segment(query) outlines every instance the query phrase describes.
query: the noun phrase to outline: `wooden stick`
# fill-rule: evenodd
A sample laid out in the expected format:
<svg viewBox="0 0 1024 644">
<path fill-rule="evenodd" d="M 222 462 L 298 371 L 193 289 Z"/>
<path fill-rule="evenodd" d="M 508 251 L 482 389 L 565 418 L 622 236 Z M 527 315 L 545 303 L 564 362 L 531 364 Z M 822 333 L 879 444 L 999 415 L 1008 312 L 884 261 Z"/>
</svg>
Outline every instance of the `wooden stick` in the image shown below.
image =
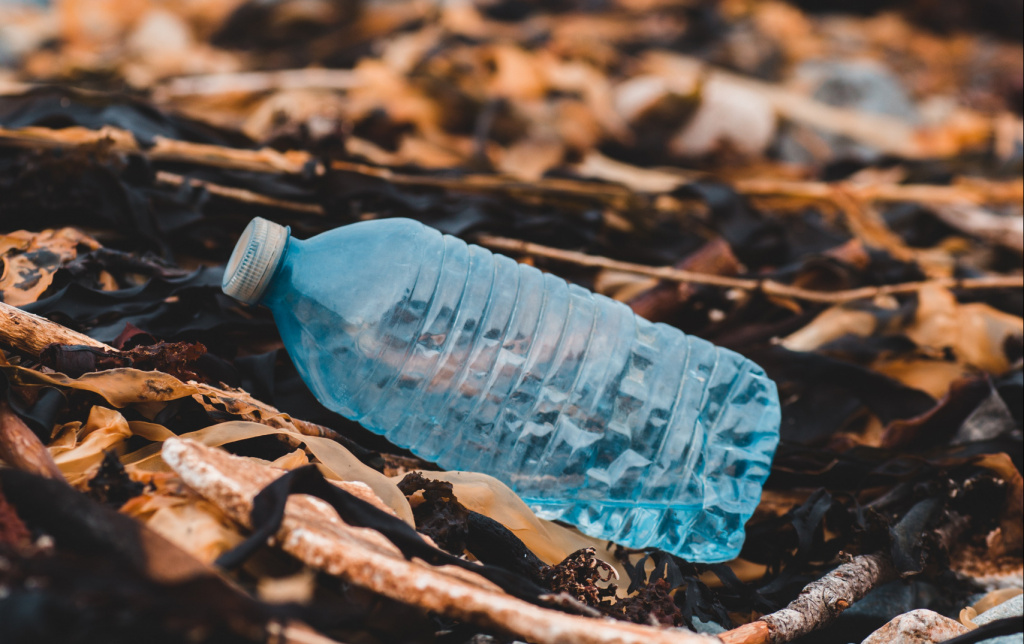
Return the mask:
<svg viewBox="0 0 1024 644">
<path fill-rule="evenodd" d="M 38 356 L 47 345 L 55 343 L 70 345 L 80 345 L 94 347 L 117 353 L 116 349 L 85 335 L 44 318 L 22 310 L 8 304 L 0 302 L 0 341 L 30 355 Z"/>
<path fill-rule="evenodd" d="M 154 145 L 142 153 L 155 161 L 188 162 L 217 167 L 278 174 L 301 174 L 312 164 L 315 173 L 322 174 L 323 168 L 310 153 L 302 151 L 279 152 L 270 148 L 262 148 L 258 150 L 239 149 L 222 146 L 189 142 L 154 135 Z"/>
<path fill-rule="evenodd" d="M 987 289 L 1024 288 L 1024 276 L 995 276 L 963 279 L 945 278 L 828 292 L 811 290 L 792 286 L 771 280 L 759 280 L 698 273 L 670 267 L 656 267 L 615 260 L 610 258 L 554 248 L 520 240 L 481 234 L 476 240 L 481 245 L 507 252 L 525 255 L 531 255 L 583 266 L 626 272 L 681 283 L 689 283 L 747 290 L 760 290 L 767 294 L 806 301 L 835 304 L 885 295 L 915 292 L 926 286 L 934 285 L 958 289 Z"/>
<path fill-rule="evenodd" d="M 1024 182 L 1017 180 L 1002 182 L 983 182 L 947 185 L 913 184 L 878 184 L 862 185 L 844 182 L 835 183 L 768 179 L 739 179 L 732 184 L 738 191 L 749 196 L 773 196 L 792 197 L 819 200 L 830 200 L 835 186 L 839 185 L 847 192 L 860 199 L 885 202 L 916 202 L 937 204 L 988 203 L 1019 203 L 1024 197 Z"/>
<path fill-rule="evenodd" d="M 897 574 L 887 556 L 873 554 L 857 556 L 806 587 L 795 600 L 782 610 L 763 616 L 758 620 L 719 635 L 719 639 L 725 644 L 781 644 L 789 642 L 831 623 L 845 610 L 872 590 L 896 578 Z"/>
<path fill-rule="evenodd" d="M 0 459 L 13 467 L 43 476 L 63 481 L 65 480 L 62 473 L 45 446 L 35 433 L 15 414 L 6 401 L 0 400 Z"/>
<path fill-rule="evenodd" d="M 356 70 L 304 68 L 272 71 L 258 71 L 185 76 L 174 78 L 156 87 L 153 92 L 154 99 L 158 101 L 181 97 L 216 95 L 227 93 L 255 93 L 296 89 L 349 90 L 365 84 Z"/>
<path fill-rule="evenodd" d="M 156 174 L 156 182 L 174 186 L 191 185 L 201 187 L 211 194 L 221 197 L 245 203 L 296 211 L 320 215 L 325 214 L 323 208 L 318 204 L 314 204 L 277 199 L 256 193 L 248 190 L 221 185 L 206 181 L 185 177 L 181 175 L 159 170 Z"/>
</svg>

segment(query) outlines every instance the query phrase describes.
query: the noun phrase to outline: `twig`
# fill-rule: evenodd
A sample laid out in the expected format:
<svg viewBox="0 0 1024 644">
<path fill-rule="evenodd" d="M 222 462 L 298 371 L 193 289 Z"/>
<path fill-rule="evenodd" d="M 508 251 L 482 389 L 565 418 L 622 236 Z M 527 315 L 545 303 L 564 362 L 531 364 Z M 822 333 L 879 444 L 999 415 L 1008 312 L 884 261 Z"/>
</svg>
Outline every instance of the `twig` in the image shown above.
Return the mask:
<svg viewBox="0 0 1024 644">
<path fill-rule="evenodd" d="M 290 500 L 277 536 L 277 546 L 305 563 L 356 586 L 420 609 L 500 631 L 539 644 L 714 644 L 715 638 L 682 630 L 668 630 L 621 621 L 594 619 L 541 607 L 511 596 L 467 569 L 452 573 L 453 567 L 429 565 L 420 560 L 407 560 L 398 549 L 373 530 L 355 527 L 340 520 L 332 511 L 328 516 L 307 497 Z M 272 468 L 193 441 L 172 438 L 163 444 L 162 457 L 186 484 L 242 526 L 251 527 L 253 498 L 281 474 Z"/>
<path fill-rule="evenodd" d="M 155 161 L 189 162 L 204 165 L 234 169 L 281 174 L 302 174 L 311 164 L 315 173 L 322 174 L 323 168 L 309 153 L 302 151 L 291 151 L 281 152 L 268 148 L 262 148 L 258 150 L 239 149 L 216 145 L 195 143 L 155 136 L 153 146 L 143 153 Z"/>
<path fill-rule="evenodd" d="M 201 187 L 211 194 L 221 197 L 245 203 L 277 208 L 320 215 L 324 214 L 323 208 L 318 204 L 314 204 L 283 200 L 266 196 L 244 189 L 225 186 L 202 180 L 195 179 L 164 171 L 157 171 L 156 176 L 156 182 L 174 186 L 191 185 Z"/>
<path fill-rule="evenodd" d="M 938 278 L 924 281 L 866 287 L 831 292 L 810 290 L 785 284 L 771 280 L 759 280 L 698 273 L 670 267 L 654 267 L 550 247 L 519 240 L 487 235 L 483 235 L 476 238 L 477 243 L 497 250 L 541 257 L 588 267 L 607 269 L 646 276 L 675 282 L 699 284 L 752 291 L 759 290 L 769 295 L 822 303 L 836 304 L 885 295 L 915 292 L 926 286 L 934 285 L 958 289 L 987 289 L 1024 288 L 1024 276 L 995 276 L 963 279 L 951 278 Z"/>
<path fill-rule="evenodd" d="M 11 409 L 6 401 L 0 400 L 0 459 L 13 467 L 43 476 L 63 481 L 64 477 L 43 443 L 35 434 Z"/>
<path fill-rule="evenodd" d="M 0 143 L 15 147 L 52 149 L 56 148 L 105 146 L 119 151 L 138 152 L 139 146 L 133 134 L 129 131 L 107 126 L 96 130 L 80 127 L 72 127 L 59 129 L 31 126 L 12 130 L 0 126 Z"/>
<path fill-rule="evenodd" d="M 850 606 L 876 587 L 896 578 L 896 572 L 886 555 L 859 555 L 806 587 L 795 600 L 784 609 L 764 616 L 758 620 L 719 635 L 719 639 L 725 644 L 783 644 L 828 625 Z"/>
<path fill-rule="evenodd" d="M 734 182 L 734 187 L 740 192 L 749 196 L 779 196 L 821 200 L 831 200 L 835 186 L 839 185 L 848 193 L 862 200 L 888 202 L 916 202 L 936 204 L 987 203 L 1019 203 L 1024 197 L 1024 182 L 1017 180 L 1002 182 L 973 182 L 965 184 L 941 185 L 915 184 L 878 184 L 862 185 L 844 182 L 833 183 L 768 179 L 741 179 Z"/>
<path fill-rule="evenodd" d="M 94 347 L 117 353 L 116 349 L 85 335 L 44 318 L 22 310 L 8 304 L 0 302 L 0 341 L 30 355 L 38 356 L 47 345 L 55 343 L 70 345 L 80 345 Z"/>
<path fill-rule="evenodd" d="M 154 99 L 159 101 L 186 96 L 199 96 L 229 93 L 257 93 L 271 91 L 306 89 L 347 90 L 363 85 L 358 73 L 353 70 L 304 68 L 300 69 L 213 74 L 178 77 L 170 80 L 155 88 L 153 94 Z"/>
</svg>

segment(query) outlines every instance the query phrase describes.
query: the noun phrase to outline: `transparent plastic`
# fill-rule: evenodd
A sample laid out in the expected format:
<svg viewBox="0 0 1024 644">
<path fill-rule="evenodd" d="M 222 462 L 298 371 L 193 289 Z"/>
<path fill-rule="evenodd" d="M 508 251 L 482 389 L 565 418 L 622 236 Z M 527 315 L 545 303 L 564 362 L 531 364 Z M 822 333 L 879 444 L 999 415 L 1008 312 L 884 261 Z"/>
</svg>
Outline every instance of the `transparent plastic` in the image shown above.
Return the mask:
<svg viewBox="0 0 1024 644">
<path fill-rule="evenodd" d="M 587 534 L 633 547 L 659 547 L 692 561 L 715 562 L 735 558 L 743 543 L 745 522 L 756 508 L 778 439 L 780 412 L 775 385 L 757 365 L 737 354 L 670 327 L 638 318 L 627 306 L 408 219 L 388 219 L 347 225 L 303 242 L 291 238 L 260 302 L 272 310 L 281 335 L 305 382 L 325 405 L 444 468 L 489 473 L 511 486 L 541 517 L 569 522 Z"/>
</svg>

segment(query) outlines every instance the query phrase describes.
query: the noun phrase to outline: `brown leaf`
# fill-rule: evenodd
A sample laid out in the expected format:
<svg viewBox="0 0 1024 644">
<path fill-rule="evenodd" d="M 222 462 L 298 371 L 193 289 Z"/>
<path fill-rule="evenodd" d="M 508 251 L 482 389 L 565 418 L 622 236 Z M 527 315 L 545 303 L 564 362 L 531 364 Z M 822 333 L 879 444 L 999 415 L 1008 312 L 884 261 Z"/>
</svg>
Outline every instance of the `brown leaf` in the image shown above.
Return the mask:
<svg viewBox="0 0 1024 644">
<path fill-rule="evenodd" d="M 15 307 L 35 302 L 50 285 L 54 274 L 61 265 L 75 258 L 79 253 L 101 248 L 98 241 L 74 228 L 46 229 L 37 233 L 22 230 L 0 235 L 0 300 Z"/>
</svg>

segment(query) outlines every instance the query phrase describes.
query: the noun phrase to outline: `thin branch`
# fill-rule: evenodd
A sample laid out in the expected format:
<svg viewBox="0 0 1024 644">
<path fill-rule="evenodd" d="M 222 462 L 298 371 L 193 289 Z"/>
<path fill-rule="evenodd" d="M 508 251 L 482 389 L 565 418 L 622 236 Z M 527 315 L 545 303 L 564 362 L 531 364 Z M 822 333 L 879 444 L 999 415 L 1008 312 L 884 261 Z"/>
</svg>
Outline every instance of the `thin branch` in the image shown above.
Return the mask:
<svg viewBox="0 0 1024 644">
<path fill-rule="evenodd" d="M 759 290 L 769 295 L 822 303 L 835 304 L 887 295 L 915 292 L 926 286 L 936 285 L 956 289 L 987 289 L 1024 288 L 1024 276 L 995 276 L 962 279 L 952 278 L 939 278 L 916 282 L 866 287 L 837 291 L 818 291 L 792 286 L 771 280 L 759 280 L 698 273 L 671 267 L 654 267 L 540 245 L 520 240 L 487 235 L 476 238 L 477 243 L 498 250 L 524 255 L 531 255 L 587 267 L 607 269 L 682 283 L 689 283 L 754 291 Z"/>
<path fill-rule="evenodd" d="M 50 320 L 25 311 L 0 301 L 0 341 L 24 353 L 35 356 L 39 355 L 47 345 L 54 343 L 95 347 L 107 351 L 117 353 L 116 349 L 85 335 L 67 328 Z"/>
<path fill-rule="evenodd" d="M 158 101 L 182 97 L 216 95 L 228 93 L 258 93 L 262 92 L 301 89 L 347 90 L 363 85 L 358 73 L 352 70 L 306 68 L 300 69 L 213 74 L 178 77 L 170 80 L 156 87 L 153 92 L 154 99 Z"/>
<path fill-rule="evenodd" d="M 323 208 L 318 204 L 314 204 L 277 199 L 247 190 L 218 184 L 202 180 L 195 179 L 164 171 L 157 171 L 156 176 L 156 181 L 163 184 L 175 186 L 189 185 L 201 187 L 211 194 L 224 198 L 245 203 L 277 208 L 320 215 L 324 214 Z"/>
<path fill-rule="evenodd" d="M 0 460 L 16 468 L 61 481 L 66 480 L 45 446 L 35 433 L 13 412 L 6 401 L 0 400 Z"/>
<path fill-rule="evenodd" d="M 268 148 L 262 148 L 258 150 L 240 149 L 208 144 L 194 143 L 155 135 L 153 147 L 142 152 L 154 161 L 188 162 L 217 167 L 278 174 L 301 174 L 311 167 L 316 174 L 323 174 L 323 168 L 310 153 L 302 151 L 291 151 L 281 152 Z"/>
<path fill-rule="evenodd" d="M 887 556 L 874 554 L 857 556 L 806 587 L 795 600 L 782 610 L 763 616 L 758 620 L 718 635 L 719 639 L 725 644 L 784 644 L 830 624 L 844 611 L 872 590 L 896 578 L 897 574 Z"/>
<path fill-rule="evenodd" d="M 875 184 L 865 185 L 843 182 L 836 183 L 766 179 L 739 179 L 733 185 L 738 191 L 749 196 L 778 196 L 831 201 L 835 185 L 841 185 L 845 191 L 863 200 L 886 202 L 916 202 L 936 204 L 987 203 L 1019 203 L 1024 197 L 1024 181 L 1017 179 L 1004 182 L 986 181 L 975 181 L 950 185 L 908 184 Z"/>
</svg>

